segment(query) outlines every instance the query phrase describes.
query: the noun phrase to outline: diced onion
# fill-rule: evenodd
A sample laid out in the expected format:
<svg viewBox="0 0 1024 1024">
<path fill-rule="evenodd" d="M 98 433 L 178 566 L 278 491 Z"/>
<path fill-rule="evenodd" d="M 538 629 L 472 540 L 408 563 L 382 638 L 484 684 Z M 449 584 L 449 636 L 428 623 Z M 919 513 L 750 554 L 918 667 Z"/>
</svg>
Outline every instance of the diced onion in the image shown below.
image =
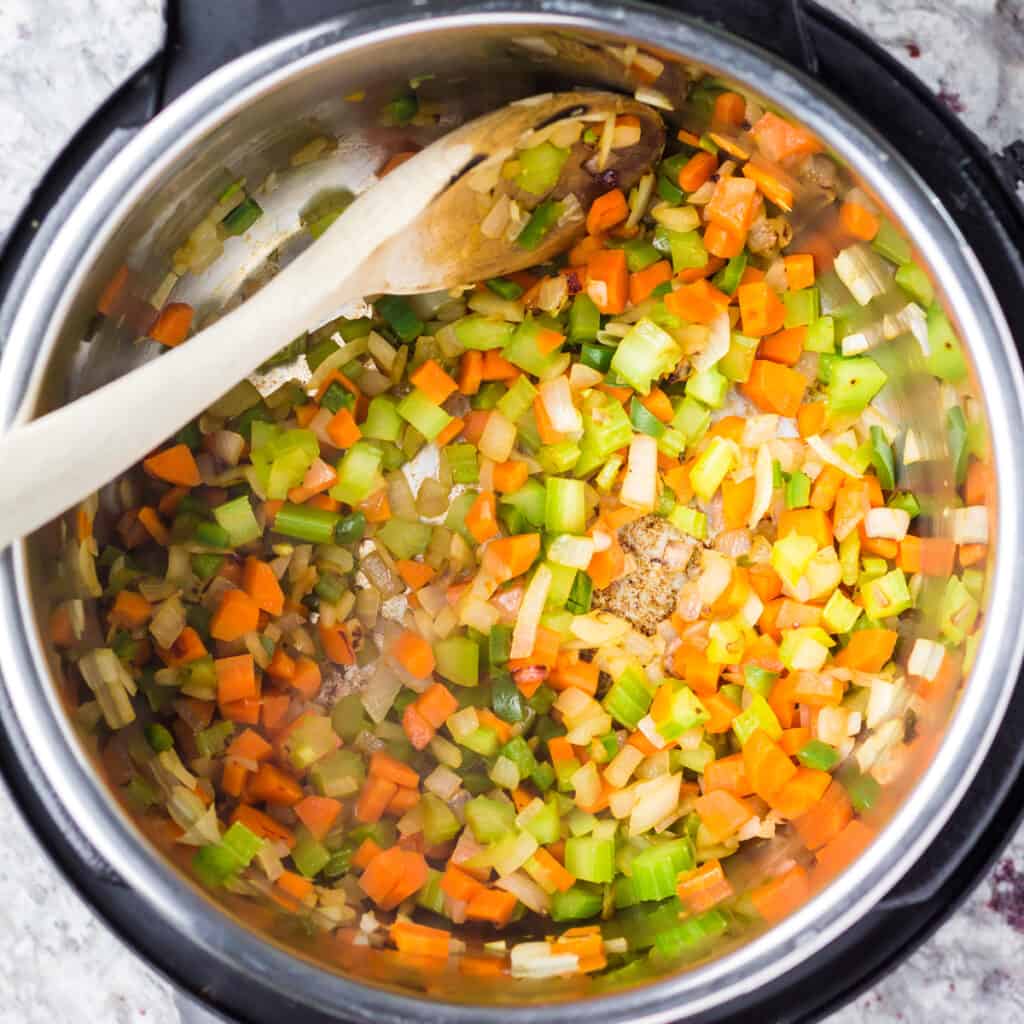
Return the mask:
<svg viewBox="0 0 1024 1024">
<path fill-rule="evenodd" d="M 988 528 L 988 509 L 984 506 L 970 506 L 962 508 L 953 509 L 948 512 L 951 522 L 951 530 L 953 539 L 960 544 L 987 544 L 989 535 Z"/>
<path fill-rule="evenodd" d="M 946 654 L 946 649 L 942 644 L 923 638 L 917 638 L 912 649 L 907 664 L 907 673 L 933 682 L 940 673 Z"/>
<path fill-rule="evenodd" d="M 702 352 L 698 353 L 692 360 L 694 369 L 698 372 L 705 372 L 719 362 L 728 352 L 730 345 L 730 323 L 728 313 L 723 310 L 714 317 L 710 324 L 710 331 L 707 345 Z"/>
<path fill-rule="evenodd" d="M 372 721 L 379 723 L 383 721 L 402 687 L 402 683 L 398 675 L 382 662 L 379 662 L 369 683 L 361 695 L 362 704 Z"/>
<path fill-rule="evenodd" d="M 513 632 L 510 653 L 510 658 L 524 658 L 532 653 L 536 640 L 537 632 L 553 579 L 551 570 L 543 563 L 538 567 L 525 592 Z"/>
<path fill-rule="evenodd" d="M 497 888 L 502 889 L 514 895 L 518 900 L 535 913 L 542 914 L 548 913 L 550 906 L 550 898 L 542 888 L 522 871 L 518 870 L 506 876 L 497 880 L 495 884 Z"/>
<path fill-rule="evenodd" d="M 539 385 L 538 391 L 545 410 L 555 430 L 575 440 L 582 436 L 583 428 L 583 421 L 580 413 L 573 403 L 573 396 L 568 377 L 564 375 L 545 381 Z M 481 451 L 483 444 L 481 440 Z"/>
<path fill-rule="evenodd" d="M 869 509 L 865 517 L 864 524 L 866 535 L 870 538 L 877 538 L 901 541 L 906 535 L 909 527 L 910 519 L 909 513 L 903 509 L 880 507 Z"/>
<path fill-rule="evenodd" d="M 648 434 L 635 433 L 630 445 L 626 476 L 620 492 L 620 500 L 624 505 L 645 512 L 652 512 L 657 502 L 657 441 Z"/>
<path fill-rule="evenodd" d="M 771 503 L 774 489 L 774 476 L 771 452 L 767 444 L 763 444 L 759 447 L 755 465 L 755 490 L 747 526 L 752 530 L 756 528 L 767 511 Z"/>
<path fill-rule="evenodd" d="M 823 462 L 828 463 L 847 475 L 856 478 L 861 478 L 864 474 L 857 470 L 853 465 L 843 458 L 819 435 L 812 435 L 806 438 L 807 444 Z"/>
<path fill-rule="evenodd" d="M 574 616 L 570 628 L 571 633 L 588 647 L 599 647 L 620 642 L 631 631 L 630 623 L 624 619 L 607 612 L 591 612 L 586 615 Z"/>
<path fill-rule="evenodd" d="M 516 426 L 498 410 L 494 409 L 488 414 L 487 422 L 478 446 L 480 452 L 487 457 L 498 463 L 507 461 L 512 452 L 516 437 Z"/>
<path fill-rule="evenodd" d="M 682 775 L 678 773 L 657 778 L 637 785 L 637 801 L 630 815 L 628 830 L 630 836 L 640 835 L 653 827 L 664 818 L 676 810 L 678 805 Z"/>
</svg>

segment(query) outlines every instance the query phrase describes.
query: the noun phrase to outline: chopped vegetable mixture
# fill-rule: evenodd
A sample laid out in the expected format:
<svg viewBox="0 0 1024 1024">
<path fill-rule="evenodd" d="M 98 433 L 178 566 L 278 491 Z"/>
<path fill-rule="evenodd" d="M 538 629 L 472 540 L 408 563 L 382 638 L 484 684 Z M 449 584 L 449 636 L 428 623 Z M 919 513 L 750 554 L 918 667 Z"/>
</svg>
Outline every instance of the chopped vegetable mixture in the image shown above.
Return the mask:
<svg viewBox="0 0 1024 1024">
<path fill-rule="evenodd" d="M 81 698 L 77 713 L 127 800 L 191 856 L 201 883 L 268 900 L 336 939 L 340 957 L 386 949 L 459 964 L 469 975 L 641 977 L 649 965 L 702 957 L 724 939 L 784 916 L 872 841 L 871 810 L 914 748 L 916 719 L 953 694 L 978 638 L 991 478 L 959 343 L 907 241 L 806 130 L 710 78 L 693 87 L 671 152 L 626 195 L 613 181 L 586 212 L 586 232 L 561 260 L 449 294 L 376 297 L 371 317 L 337 321 L 285 350 L 309 369 L 267 394 L 246 380 L 119 483 L 117 515 L 86 502 L 67 532 L 63 598 L 51 615 L 51 637 Z M 534 201 L 527 218 L 503 190 L 481 222 L 530 249 L 557 222 L 565 204 L 549 200 L 572 146 L 586 146 L 596 176 L 611 149 L 637 141 L 637 121 L 564 121 L 508 162 L 501 176 Z M 892 358 L 915 359 L 946 410 L 949 462 L 962 503 L 938 522 L 913 487 L 927 455 L 912 425 L 893 421 L 886 395 Z M 175 273 L 201 269 L 261 214 L 240 183 L 228 190 L 176 259 Z M 193 311 L 170 302 L 148 333 L 167 346 L 186 340 Z M 734 869 L 738 853 L 789 837 L 759 874 Z M 922 637 L 913 616 L 929 602 L 941 627 Z M 307 230 L 322 232 L 344 202 L 311 215 Z M 100 308 L 116 315 L 115 281 Z"/>
</svg>

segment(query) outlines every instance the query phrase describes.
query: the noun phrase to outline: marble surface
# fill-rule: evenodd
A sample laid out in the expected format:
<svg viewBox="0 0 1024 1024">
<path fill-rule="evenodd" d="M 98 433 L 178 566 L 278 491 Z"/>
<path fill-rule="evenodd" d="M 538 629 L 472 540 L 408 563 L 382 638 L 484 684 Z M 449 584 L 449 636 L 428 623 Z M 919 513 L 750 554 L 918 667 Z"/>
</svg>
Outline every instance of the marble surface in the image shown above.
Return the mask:
<svg viewBox="0 0 1024 1024">
<path fill-rule="evenodd" d="M 0 789 L 0 1024 L 182 1024 L 170 987 L 115 939 L 60 877 L 23 824 L 6 794 Z M 0 238 L 57 150 L 93 108 L 155 48 L 160 35 L 160 0 L 0 0 Z M 937 1024 L 1024 1024 L 1024 832 L 1013 841 L 998 869 L 929 943 L 870 992 L 830 1018 L 828 1024 Z M 1024 2 L 1018 0 L 831 0 L 830 7 L 863 27 L 916 72 L 990 144 L 998 148 L 1024 133 Z"/>
</svg>

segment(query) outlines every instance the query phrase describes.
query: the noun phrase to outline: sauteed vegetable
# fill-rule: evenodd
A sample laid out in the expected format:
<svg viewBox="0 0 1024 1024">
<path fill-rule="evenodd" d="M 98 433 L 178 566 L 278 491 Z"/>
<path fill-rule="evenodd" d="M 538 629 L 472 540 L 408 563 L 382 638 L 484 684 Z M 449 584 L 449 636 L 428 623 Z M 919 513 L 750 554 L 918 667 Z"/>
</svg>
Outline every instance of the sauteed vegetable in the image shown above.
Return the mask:
<svg viewBox="0 0 1024 1024">
<path fill-rule="evenodd" d="M 92 500 L 66 533 L 63 587 L 50 629 L 80 702 L 77 713 L 127 800 L 174 845 L 194 848 L 193 872 L 205 886 L 268 899 L 332 937 L 341 962 L 382 949 L 459 964 L 467 974 L 639 976 L 649 965 L 703 956 L 717 940 L 784 916 L 872 841 L 871 810 L 915 748 L 915 721 L 951 698 L 974 653 L 981 604 L 991 482 L 980 429 L 962 395 L 968 372 L 958 341 L 908 243 L 805 130 L 709 78 L 692 88 L 674 150 L 627 195 L 612 181 L 585 213 L 586 232 L 562 261 L 444 295 L 376 297 L 363 318 L 339 320 L 284 350 L 296 376 L 270 390 L 245 380 L 118 485 L 114 520 Z M 531 248 L 567 210 L 549 197 L 571 145 L 588 146 L 593 173 L 640 128 L 626 119 L 561 122 L 502 168 L 504 187 L 481 191 L 481 227 Z M 911 361 L 946 412 L 948 453 L 927 452 L 911 424 L 896 421 L 888 372 L 893 360 Z M 179 273 L 260 216 L 257 201 L 238 188 L 180 255 Z M 962 502 L 940 523 L 915 493 L 915 479 L 948 456 Z M 186 339 L 193 311 L 171 302 L 149 333 L 167 346 Z M 941 607 L 941 631 L 907 639 L 919 607 Z M 116 286 L 100 308 L 114 314 Z"/>
</svg>

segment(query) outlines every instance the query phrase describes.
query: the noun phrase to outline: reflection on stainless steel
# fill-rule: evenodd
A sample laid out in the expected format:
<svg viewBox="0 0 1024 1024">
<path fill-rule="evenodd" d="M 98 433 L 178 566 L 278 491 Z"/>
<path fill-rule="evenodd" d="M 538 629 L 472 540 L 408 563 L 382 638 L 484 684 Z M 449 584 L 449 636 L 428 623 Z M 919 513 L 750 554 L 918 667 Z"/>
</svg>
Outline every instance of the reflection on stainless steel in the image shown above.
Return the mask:
<svg viewBox="0 0 1024 1024">
<path fill-rule="evenodd" d="M 969 350 L 980 402 L 994 437 L 998 493 L 985 634 L 973 673 L 929 765 L 912 765 L 887 812 L 889 825 L 859 861 L 810 903 L 764 935 L 707 964 L 625 992 L 603 992 L 585 1010 L 595 1020 L 681 1020 L 749 989 L 806 958 L 866 911 L 906 870 L 935 836 L 970 782 L 998 725 L 1020 658 L 1022 523 L 1017 495 L 1024 492 L 1024 453 L 1012 440 L 1024 436 L 1021 379 L 1005 324 L 971 253 L 932 196 L 882 139 L 813 86 L 788 74 L 778 63 L 718 32 L 654 10 L 553 0 L 537 15 L 532 4 L 511 0 L 500 6 L 443 5 L 444 17 L 412 22 L 394 9 L 378 9 L 261 50 L 211 77 L 164 113 L 119 154 L 69 217 L 38 271 L 10 333 L 0 383 L 0 423 L 33 414 L 109 379 L 152 353 L 123 330 L 92 323 L 97 295 L 119 265 L 128 262 L 148 290 L 160 287 L 172 255 L 207 211 L 211 194 L 243 175 L 267 213 L 246 238 L 229 240 L 224 255 L 208 273 L 184 279 L 173 295 L 211 316 L 296 242 L 300 212 L 312 195 L 328 190 L 364 188 L 387 154 L 429 140 L 461 120 L 523 95 L 581 84 L 634 90 L 644 81 L 623 62 L 632 43 L 665 68 L 652 85 L 671 102 L 704 69 L 734 80 L 814 129 L 869 192 L 916 241 Z M 569 1021 L 582 1011 L 565 1000 L 588 992 L 584 985 L 473 991 L 457 973 L 431 978 L 432 1011 L 414 994 L 424 981 L 411 972 L 404 992 L 397 977 L 361 983 L 357 966 L 345 977 L 322 969 L 227 915 L 151 849 L 107 792 L 60 706 L 54 663 L 41 637 L 55 558 L 55 531 L 46 529 L 0 559 L 0 660 L 11 704 L 44 774 L 91 843 L 139 895 L 140 909 L 188 935 L 208 959 L 211 981 L 222 964 L 233 964 L 304 1006 L 374 1021 L 429 1019 L 469 1022 L 537 1019 L 539 1000 L 545 1021 Z M 926 456 L 914 487 L 930 501 L 934 529 L 942 533 L 952 494 L 939 388 L 915 366 L 909 348 L 894 346 L 888 352 L 890 385 L 884 398 L 891 418 L 912 424 Z M 433 123 L 393 130 L 380 124 L 380 109 L 411 76 L 425 77 L 419 95 L 437 115 Z M 320 160 L 295 168 L 289 159 L 301 144 L 321 135 L 339 140 Z M 916 627 L 921 635 L 935 635 L 926 610 Z"/>
</svg>

